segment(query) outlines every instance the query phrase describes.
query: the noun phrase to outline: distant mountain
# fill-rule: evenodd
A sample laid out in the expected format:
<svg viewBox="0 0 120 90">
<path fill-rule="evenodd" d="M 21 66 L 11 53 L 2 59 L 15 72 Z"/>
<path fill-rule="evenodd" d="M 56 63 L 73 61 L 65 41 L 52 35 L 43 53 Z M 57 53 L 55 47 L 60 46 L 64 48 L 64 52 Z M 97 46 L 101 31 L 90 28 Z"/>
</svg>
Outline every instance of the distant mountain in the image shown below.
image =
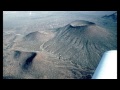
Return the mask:
<svg viewBox="0 0 120 90">
<path fill-rule="evenodd" d="M 97 66 L 104 52 L 112 49 L 116 49 L 117 48 L 116 43 L 116 37 L 113 35 L 108 31 L 103 28 L 96 25 L 95 23 L 87 21 L 81 20 L 77 20 L 63 27 L 57 29 L 57 33 L 55 37 L 52 39 L 44 43 L 43 48 L 49 52 L 53 53 L 59 56 L 61 55 L 61 58 L 64 60 L 70 60 L 74 63 L 78 64 L 83 67 L 85 68 L 95 69 Z"/>
<path fill-rule="evenodd" d="M 114 13 L 110 15 L 106 15 L 101 18 L 110 19 L 116 21 L 117 21 L 117 12 Z"/>
</svg>

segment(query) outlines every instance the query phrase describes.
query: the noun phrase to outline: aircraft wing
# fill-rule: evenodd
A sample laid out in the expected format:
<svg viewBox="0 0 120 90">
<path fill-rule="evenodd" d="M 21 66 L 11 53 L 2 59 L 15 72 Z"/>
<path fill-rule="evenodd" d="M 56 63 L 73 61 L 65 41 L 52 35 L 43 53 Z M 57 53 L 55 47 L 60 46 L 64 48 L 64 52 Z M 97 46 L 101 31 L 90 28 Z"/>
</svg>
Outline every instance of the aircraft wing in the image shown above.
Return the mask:
<svg viewBox="0 0 120 90">
<path fill-rule="evenodd" d="M 117 79 L 117 50 L 111 50 L 106 52 L 105 52 L 99 64 L 98 65 L 98 66 L 95 71 L 95 72 L 92 77 L 92 79 Z"/>
</svg>

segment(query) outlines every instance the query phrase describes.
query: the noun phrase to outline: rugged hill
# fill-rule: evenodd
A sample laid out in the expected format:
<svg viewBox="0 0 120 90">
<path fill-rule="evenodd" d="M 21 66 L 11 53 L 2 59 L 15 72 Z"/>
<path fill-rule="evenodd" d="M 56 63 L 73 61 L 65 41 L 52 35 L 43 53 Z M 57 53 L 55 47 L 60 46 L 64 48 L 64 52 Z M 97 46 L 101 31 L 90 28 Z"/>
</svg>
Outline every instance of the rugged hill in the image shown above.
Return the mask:
<svg viewBox="0 0 120 90">
<path fill-rule="evenodd" d="M 58 29 L 57 28 L 57 33 L 55 37 L 52 39 L 46 42 L 43 46 L 43 48 L 49 52 L 53 53 L 57 55 L 63 59 L 66 60 L 71 60 L 73 63 L 78 64 L 85 68 L 94 69 L 96 68 L 104 52 L 113 49 L 117 49 L 116 41 L 116 37 L 103 28 L 96 25 L 95 23 L 87 21 L 81 20 L 77 20 L 65 26 Z"/>
<path fill-rule="evenodd" d="M 38 31 L 34 31 L 36 32 L 32 32 L 26 35 L 23 39 L 25 41 L 42 41 L 40 42 L 45 41 L 46 38 L 44 37 L 47 37 L 46 34 L 42 33 Z"/>
<path fill-rule="evenodd" d="M 42 32 L 44 31 L 38 32 L 40 31 L 34 31 L 36 32 L 32 32 L 24 36 L 20 41 L 16 42 L 13 48 L 16 49 L 23 49 L 29 51 L 39 51 L 39 49 L 40 45 L 41 45 L 45 42 L 52 38 L 54 36 L 50 31 L 48 35 L 48 32 Z"/>
<path fill-rule="evenodd" d="M 5 59 L 4 57 L 3 67 L 4 65 L 3 70 L 3 78 L 8 79 L 12 79 L 13 77 L 13 79 L 17 78 L 21 79 L 19 78 L 24 78 L 24 72 L 28 70 L 30 67 L 31 69 L 31 67 L 33 60 L 37 54 L 36 52 L 28 52 L 16 50 L 15 51 L 11 51 L 9 52 L 7 57 Z M 28 77 L 30 76 L 29 74 Z"/>
</svg>

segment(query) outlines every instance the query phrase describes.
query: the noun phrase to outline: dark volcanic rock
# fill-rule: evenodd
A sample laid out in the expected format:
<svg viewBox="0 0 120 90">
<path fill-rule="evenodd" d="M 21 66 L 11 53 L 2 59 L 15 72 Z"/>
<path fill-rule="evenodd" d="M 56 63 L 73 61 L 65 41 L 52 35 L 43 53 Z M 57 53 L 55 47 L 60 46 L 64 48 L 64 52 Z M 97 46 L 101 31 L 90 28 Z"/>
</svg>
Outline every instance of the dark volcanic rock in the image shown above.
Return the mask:
<svg viewBox="0 0 120 90">
<path fill-rule="evenodd" d="M 61 58 L 65 60 L 70 60 L 74 63 L 76 63 L 83 67 L 89 68 L 91 69 L 95 69 L 97 66 L 101 58 L 101 57 L 105 51 L 111 50 L 113 49 L 117 49 L 116 38 L 116 36 L 112 35 L 113 34 L 103 28 L 96 25 L 95 23 L 81 20 L 78 20 L 58 29 L 57 32 L 56 36 L 52 39 L 46 42 L 43 46 L 43 48 L 49 52 L 51 52 L 59 56 L 60 54 L 61 56 Z"/>
<path fill-rule="evenodd" d="M 31 56 L 27 58 L 22 67 L 24 69 L 28 69 L 30 65 L 31 65 L 34 58 L 37 54 L 36 53 L 32 53 L 32 55 Z"/>
<path fill-rule="evenodd" d="M 34 59 L 36 57 L 37 53 L 35 52 L 31 52 L 19 50 L 13 50 L 8 53 L 9 54 L 4 60 L 3 65 L 4 63 L 3 72 L 3 79 L 16 79 L 19 78 L 17 79 L 24 78 L 24 75 L 28 74 L 29 70 L 31 70 Z M 30 75 L 29 73 L 28 77 Z"/>
<path fill-rule="evenodd" d="M 38 54 L 34 52 L 30 52 L 18 51 L 14 51 L 14 55 L 13 59 L 19 61 L 19 62 L 22 67 L 22 69 L 28 69 L 30 65 L 31 65 L 34 58 L 34 57 Z"/>
<path fill-rule="evenodd" d="M 19 57 L 21 53 L 20 51 L 15 51 L 14 54 L 14 58 L 19 58 Z"/>
</svg>

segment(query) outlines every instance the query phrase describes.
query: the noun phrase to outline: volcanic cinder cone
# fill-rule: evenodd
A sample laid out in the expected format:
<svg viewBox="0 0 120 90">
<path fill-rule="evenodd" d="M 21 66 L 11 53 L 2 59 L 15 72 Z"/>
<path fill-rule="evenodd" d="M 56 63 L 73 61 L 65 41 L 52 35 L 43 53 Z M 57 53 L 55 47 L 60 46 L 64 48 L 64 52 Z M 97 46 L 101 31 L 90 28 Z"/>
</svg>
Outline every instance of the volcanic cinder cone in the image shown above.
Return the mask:
<svg viewBox="0 0 120 90">
<path fill-rule="evenodd" d="M 14 44 L 14 49 L 23 49 L 29 51 L 39 51 L 39 49 L 40 45 L 41 45 L 45 42 L 49 40 L 49 39 L 53 37 L 53 34 L 52 33 L 48 34 L 48 32 L 44 32 L 40 31 L 42 32 L 36 31 L 34 32 L 32 32 L 24 36 L 20 41 L 16 42 L 15 46 Z"/>
<path fill-rule="evenodd" d="M 64 60 L 71 60 L 74 64 L 78 64 L 85 68 L 94 69 L 96 68 L 104 52 L 110 50 L 117 49 L 117 40 L 116 36 L 112 35 L 109 31 L 99 26 L 92 22 L 81 20 L 77 20 L 63 27 L 57 29 L 57 33 L 55 37 L 52 39 L 46 42 L 43 46 L 43 48 L 49 52 L 53 53 L 59 56 Z"/>
</svg>

